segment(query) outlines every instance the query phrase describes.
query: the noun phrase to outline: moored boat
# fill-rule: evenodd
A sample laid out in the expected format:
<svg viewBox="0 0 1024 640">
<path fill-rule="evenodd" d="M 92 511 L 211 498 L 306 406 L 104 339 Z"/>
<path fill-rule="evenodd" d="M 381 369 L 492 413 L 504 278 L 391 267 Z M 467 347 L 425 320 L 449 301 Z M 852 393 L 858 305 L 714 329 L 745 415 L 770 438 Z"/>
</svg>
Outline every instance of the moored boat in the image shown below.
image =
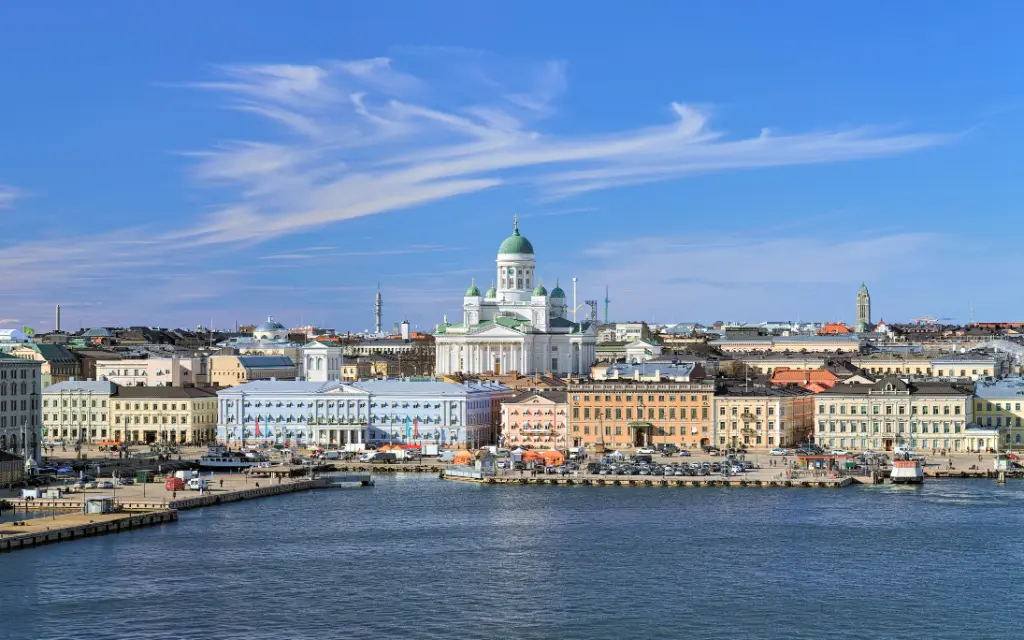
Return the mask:
<svg viewBox="0 0 1024 640">
<path fill-rule="evenodd" d="M 924 478 L 923 470 L 919 459 L 915 459 L 911 454 L 907 453 L 899 456 L 893 461 L 893 466 L 890 475 L 890 479 L 892 483 L 905 484 L 911 484 L 922 483 Z"/>
<path fill-rule="evenodd" d="M 228 449 L 229 448 L 219 445 L 208 447 L 207 453 L 200 457 L 199 464 L 200 468 L 207 469 L 244 469 L 259 465 L 263 461 L 258 456 Z"/>
</svg>

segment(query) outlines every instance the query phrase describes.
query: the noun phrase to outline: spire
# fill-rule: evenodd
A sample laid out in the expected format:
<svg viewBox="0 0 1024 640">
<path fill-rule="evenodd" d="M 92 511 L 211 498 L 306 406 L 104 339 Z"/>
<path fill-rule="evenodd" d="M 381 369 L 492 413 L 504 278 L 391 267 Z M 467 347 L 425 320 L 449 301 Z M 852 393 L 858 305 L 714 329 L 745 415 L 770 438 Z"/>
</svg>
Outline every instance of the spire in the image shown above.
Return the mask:
<svg viewBox="0 0 1024 640">
<path fill-rule="evenodd" d="M 516 213 L 514 216 L 514 235 L 519 235 L 518 226 L 518 216 Z"/>
</svg>

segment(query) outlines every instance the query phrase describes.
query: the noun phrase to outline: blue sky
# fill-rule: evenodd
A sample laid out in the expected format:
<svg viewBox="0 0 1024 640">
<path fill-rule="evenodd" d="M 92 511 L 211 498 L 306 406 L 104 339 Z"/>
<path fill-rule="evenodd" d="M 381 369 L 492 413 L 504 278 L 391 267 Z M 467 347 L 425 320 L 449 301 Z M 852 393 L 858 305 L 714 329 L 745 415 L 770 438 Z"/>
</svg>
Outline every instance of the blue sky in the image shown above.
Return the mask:
<svg viewBox="0 0 1024 640">
<path fill-rule="evenodd" d="M 497 246 L 510 231 L 513 213 L 538 252 L 538 271 L 547 285 L 580 277 L 580 300 L 611 290 L 613 319 L 681 320 L 853 320 L 856 289 L 864 279 L 872 291 L 875 317 L 893 321 L 926 314 L 966 321 L 1024 318 L 1015 282 L 1023 182 L 1019 178 L 1024 106 L 1020 67 L 1024 48 L 1014 30 L 1024 12 L 1016 3 L 861 3 L 839 7 L 812 2 L 676 3 L 557 2 L 478 3 L 214 2 L 108 3 L 57 2 L 10 5 L 0 12 L 0 250 L 0 325 L 52 328 L 52 306 L 61 303 L 66 327 L 133 324 L 229 326 L 271 314 L 289 325 L 308 322 L 357 331 L 371 327 L 374 289 L 381 282 L 387 327 L 405 317 L 423 330 L 459 312 L 469 279 L 489 285 Z"/>
</svg>

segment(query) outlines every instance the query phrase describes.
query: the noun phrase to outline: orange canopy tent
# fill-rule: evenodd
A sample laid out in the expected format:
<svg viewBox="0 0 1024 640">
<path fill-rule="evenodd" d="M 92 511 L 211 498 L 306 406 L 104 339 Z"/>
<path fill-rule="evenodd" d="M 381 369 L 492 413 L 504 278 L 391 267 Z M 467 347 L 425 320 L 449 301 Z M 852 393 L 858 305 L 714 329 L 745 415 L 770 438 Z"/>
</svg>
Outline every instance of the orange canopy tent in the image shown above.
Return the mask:
<svg viewBox="0 0 1024 640">
<path fill-rule="evenodd" d="M 561 465 L 564 461 L 564 457 L 561 452 L 551 449 L 553 450 L 545 450 L 540 452 L 540 456 L 542 456 L 545 463 L 553 465 Z"/>
<path fill-rule="evenodd" d="M 522 460 L 525 462 L 544 462 L 544 457 L 540 452 L 533 450 L 525 450 L 522 455 Z"/>
<path fill-rule="evenodd" d="M 468 451 L 459 451 L 454 454 L 453 461 L 456 464 L 462 465 L 469 464 L 473 461 L 473 455 Z"/>
</svg>

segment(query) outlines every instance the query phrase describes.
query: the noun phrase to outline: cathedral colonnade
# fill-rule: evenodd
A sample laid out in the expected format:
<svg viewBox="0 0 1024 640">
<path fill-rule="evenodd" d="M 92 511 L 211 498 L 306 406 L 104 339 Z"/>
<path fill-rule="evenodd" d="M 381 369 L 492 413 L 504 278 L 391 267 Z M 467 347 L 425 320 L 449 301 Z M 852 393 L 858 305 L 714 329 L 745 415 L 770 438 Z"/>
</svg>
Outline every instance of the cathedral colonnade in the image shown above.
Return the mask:
<svg viewBox="0 0 1024 640">
<path fill-rule="evenodd" d="M 438 344 L 437 373 L 445 374 L 464 373 L 468 374 L 495 373 L 496 369 L 501 375 L 513 370 L 522 374 L 533 373 L 533 367 L 523 342 L 499 341 L 477 342 L 465 344 Z"/>
</svg>

